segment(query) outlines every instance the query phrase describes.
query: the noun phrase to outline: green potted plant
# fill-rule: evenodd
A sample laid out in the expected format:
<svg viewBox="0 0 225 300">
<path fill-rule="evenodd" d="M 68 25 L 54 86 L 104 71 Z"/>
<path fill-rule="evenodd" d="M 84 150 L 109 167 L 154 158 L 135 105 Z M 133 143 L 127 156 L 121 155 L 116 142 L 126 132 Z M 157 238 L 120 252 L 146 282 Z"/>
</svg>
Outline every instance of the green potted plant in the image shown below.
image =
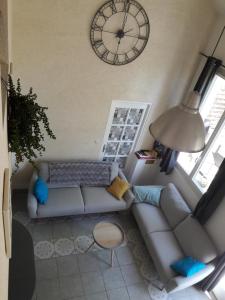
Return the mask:
<svg viewBox="0 0 225 300">
<path fill-rule="evenodd" d="M 39 106 L 37 102 L 37 96 L 30 87 L 28 94 L 23 94 L 21 88 L 20 79 L 17 80 L 17 85 L 15 86 L 13 82 L 12 78 L 9 74 L 8 81 L 8 139 L 9 151 L 15 154 L 16 162 L 17 169 L 19 164 L 25 160 L 27 160 L 34 165 L 34 161 L 37 157 L 42 155 L 43 151 L 45 151 L 45 147 L 43 143 L 44 139 L 44 135 L 43 131 L 45 130 L 47 134 L 50 138 L 55 139 L 55 136 L 50 128 L 48 118 L 45 112 L 48 108 Z"/>
</svg>

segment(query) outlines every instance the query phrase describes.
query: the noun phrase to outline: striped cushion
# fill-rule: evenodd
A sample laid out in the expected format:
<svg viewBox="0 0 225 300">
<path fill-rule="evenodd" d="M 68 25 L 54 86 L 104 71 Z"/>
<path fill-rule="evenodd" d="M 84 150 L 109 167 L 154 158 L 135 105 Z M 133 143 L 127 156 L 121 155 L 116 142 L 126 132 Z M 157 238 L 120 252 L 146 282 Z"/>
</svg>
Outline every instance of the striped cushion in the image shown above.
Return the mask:
<svg viewBox="0 0 225 300">
<path fill-rule="evenodd" d="M 80 186 L 105 186 L 110 185 L 111 170 L 112 164 L 111 162 L 93 161 L 80 161 L 75 162 L 49 162 L 49 187 L 60 187 L 65 186 L 63 187 Z"/>
</svg>

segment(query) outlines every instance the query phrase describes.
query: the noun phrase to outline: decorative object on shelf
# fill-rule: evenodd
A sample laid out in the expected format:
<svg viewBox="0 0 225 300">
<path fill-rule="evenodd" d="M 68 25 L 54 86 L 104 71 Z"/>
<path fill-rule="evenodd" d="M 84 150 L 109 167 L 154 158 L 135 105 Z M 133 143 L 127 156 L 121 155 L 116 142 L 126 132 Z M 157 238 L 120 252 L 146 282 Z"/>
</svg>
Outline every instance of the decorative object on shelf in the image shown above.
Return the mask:
<svg viewBox="0 0 225 300">
<path fill-rule="evenodd" d="M 0 65 L 1 81 L 1 85 L 0 83 L 1 89 L 2 107 L 2 118 L 3 124 L 5 123 L 5 119 L 7 114 L 6 110 L 7 106 L 7 81 L 9 69 L 9 65 L 5 62 L 0 60 Z"/>
<path fill-rule="evenodd" d="M 179 153 L 178 151 L 174 150 L 171 149 L 164 146 L 157 141 L 155 141 L 153 147 L 153 148 L 158 154 L 158 158 L 161 159 L 160 164 L 160 172 L 165 172 L 166 175 L 170 174 L 173 170 L 176 164 Z"/>
<path fill-rule="evenodd" d="M 123 65 L 129 63 L 138 57 L 143 51 L 148 41 L 150 32 L 150 26 L 148 17 L 142 6 L 136 0 L 111 0 L 102 5 L 95 15 L 91 25 L 90 38 L 92 47 L 98 57 L 105 62 L 112 65 Z"/>
<path fill-rule="evenodd" d="M 158 153 L 154 150 L 138 150 L 140 151 L 136 151 L 135 154 L 138 159 L 141 159 L 151 161 L 153 164 L 158 157 Z"/>
<path fill-rule="evenodd" d="M 8 135 L 9 151 L 15 153 L 16 161 L 16 167 L 18 167 L 19 163 L 24 161 L 27 158 L 30 163 L 34 164 L 33 159 L 37 158 L 38 154 L 41 155 L 45 148 L 42 142 L 44 139 L 44 135 L 41 128 L 40 123 L 42 123 L 45 130 L 50 138 L 55 139 L 55 136 L 50 128 L 48 119 L 45 112 L 49 108 L 39 106 L 36 101 L 37 95 L 33 93 L 32 87 L 27 94 L 22 94 L 21 90 L 20 79 L 17 80 L 17 85 L 16 88 L 11 77 L 9 74 L 8 89 Z"/>
<path fill-rule="evenodd" d="M 219 67 L 224 67 L 221 60 L 214 57 L 213 56 L 223 34 L 225 29 L 224 27 L 213 51 L 211 56 L 207 56 L 201 53 L 201 55 L 208 57 L 207 61 L 193 90 L 187 98 L 183 100 L 181 104 L 170 109 L 157 118 L 150 126 L 149 129 L 152 136 L 163 145 L 173 150 L 184 152 L 191 152 L 189 153 L 199 152 L 203 150 L 205 146 L 205 129 L 203 121 L 199 112 L 199 108 L 201 100 L 208 88 L 215 74 Z"/>
</svg>

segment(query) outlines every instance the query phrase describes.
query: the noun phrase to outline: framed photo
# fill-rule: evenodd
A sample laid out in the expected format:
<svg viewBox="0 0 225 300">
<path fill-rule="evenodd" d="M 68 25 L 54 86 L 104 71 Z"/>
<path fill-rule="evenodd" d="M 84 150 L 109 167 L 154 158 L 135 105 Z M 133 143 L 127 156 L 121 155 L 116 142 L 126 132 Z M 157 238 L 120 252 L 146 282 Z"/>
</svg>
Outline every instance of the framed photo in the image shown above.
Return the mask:
<svg viewBox="0 0 225 300">
<path fill-rule="evenodd" d="M 3 193 L 3 207 L 2 211 L 3 217 L 4 235 L 5 241 L 5 251 L 8 258 L 11 258 L 11 250 L 12 230 L 12 215 L 11 204 L 10 185 L 10 173 L 9 168 L 6 168 L 4 171 Z"/>
<path fill-rule="evenodd" d="M 7 91 L 8 73 L 8 64 L 7 64 L 2 61 L 0 61 L 1 71 L 0 69 L 1 81 L 1 96 L 0 94 L 2 105 L 2 121 L 4 127 L 5 121 L 5 120 L 7 112 Z"/>
</svg>

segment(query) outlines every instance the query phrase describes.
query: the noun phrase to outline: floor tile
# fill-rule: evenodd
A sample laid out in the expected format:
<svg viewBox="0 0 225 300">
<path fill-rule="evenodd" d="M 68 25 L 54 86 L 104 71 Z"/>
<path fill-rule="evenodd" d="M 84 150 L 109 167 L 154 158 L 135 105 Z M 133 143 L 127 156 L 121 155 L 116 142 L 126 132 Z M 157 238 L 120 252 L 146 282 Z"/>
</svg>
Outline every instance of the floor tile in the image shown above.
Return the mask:
<svg viewBox="0 0 225 300">
<path fill-rule="evenodd" d="M 51 280 L 45 280 L 37 281 L 36 289 L 37 299 L 38 300 L 42 300 L 46 299 L 51 300 L 61 300 L 60 293 L 59 284 L 58 279 L 53 279 Z"/>
<path fill-rule="evenodd" d="M 185 300 L 189 299 L 196 300 L 205 300 L 209 299 L 206 294 L 199 290 L 195 287 L 191 287 L 184 289 L 180 291 L 172 293 L 170 293 L 167 300 Z"/>
<path fill-rule="evenodd" d="M 67 238 L 71 238 L 72 235 L 70 225 L 68 223 L 64 222 L 59 222 L 61 223 L 53 223 L 52 230 L 53 237 L 54 239 Z"/>
<path fill-rule="evenodd" d="M 100 272 L 92 272 L 88 273 L 84 273 L 81 275 L 82 279 L 83 286 L 85 294 L 91 294 L 100 292 L 105 291 L 105 288 L 103 278 Z"/>
<path fill-rule="evenodd" d="M 126 283 L 126 285 L 130 285 L 138 283 L 143 282 L 143 279 L 138 268 L 136 264 L 130 264 L 132 265 L 121 266 L 121 270 L 123 275 L 123 277 Z"/>
<path fill-rule="evenodd" d="M 64 299 L 67 300 L 87 300 L 85 296 L 77 296 L 79 297 L 75 297 Z"/>
<path fill-rule="evenodd" d="M 32 229 L 32 236 L 33 240 L 35 243 L 41 241 L 47 240 L 48 241 L 52 240 L 53 236 L 52 235 L 52 225 L 51 223 L 41 224 L 35 223 Z"/>
<path fill-rule="evenodd" d="M 126 288 L 124 286 L 123 288 L 115 289 L 107 291 L 109 300 L 129 300 L 129 296 Z M 143 299 L 139 299 L 137 300 L 141 300 Z"/>
<path fill-rule="evenodd" d="M 87 252 L 89 253 L 81 254 L 77 255 L 78 263 L 79 268 L 81 273 L 91 272 L 98 271 L 100 270 L 100 266 L 99 261 L 97 257 L 94 252 Z"/>
<path fill-rule="evenodd" d="M 144 283 L 138 269 L 135 264 L 135 259 L 132 253 L 132 249 L 127 246 L 116 249 L 116 254 L 114 260 L 114 267 L 111 269 L 110 252 L 106 250 L 92 251 L 86 254 L 76 255 L 71 255 L 49 259 L 36 260 L 36 265 L 37 281 L 35 293 L 32 300 L 104 300 L 108 299 L 113 300 L 178 300 L 204 300 L 208 299 L 205 294 L 193 287 L 174 293 L 168 295 L 152 286 L 148 289 Z M 127 213 L 113 214 L 102 214 L 94 216 L 80 216 L 72 218 L 65 218 L 43 219 L 32 221 L 27 224 L 28 217 L 25 211 L 26 205 L 26 196 L 24 199 L 24 209 L 20 210 L 18 206 L 18 216 L 31 233 L 33 239 L 35 244 L 41 241 L 52 241 L 53 239 L 64 239 L 73 237 L 90 236 L 96 223 L 104 219 L 121 225 L 127 234 L 131 245 L 144 245 L 141 235 L 132 215 Z M 137 235 L 135 240 L 134 232 Z"/>
<path fill-rule="evenodd" d="M 87 216 L 82 219 L 83 220 L 74 220 L 70 222 L 70 224 L 71 232 L 74 238 L 77 238 L 78 236 L 87 235 L 91 235 L 93 231 L 95 224 L 99 221 L 97 220 L 93 220 L 89 219 Z"/>
<path fill-rule="evenodd" d="M 58 272 L 59 276 L 69 276 L 79 274 L 79 269 L 77 259 L 77 255 L 71 255 L 67 256 L 59 257 L 57 258 Z"/>
<path fill-rule="evenodd" d="M 53 279 L 58 277 L 58 273 L 56 259 L 46 259 L 41 260 L 37 260 L 35 261 L 36 275 L 37 280 L 46 279 Z"/>
<path fill-rule="evenodd" d="M 150 296 L 150 298 L 153 300 L 169 300 L 168 295 L 165 289 L 161 290 L 157 287 L 150 283 L 149 282 L 148 289 Z"/>
<path fill-rule="evenodd" d="M 134 263 L 134 258 L 132 253 L 130 249 L 128 248 L 130 247 L 121 247 L 116 250 L 116 254 L 118 261 L 121 266 L 130 264 Z"/>
<path fill-rule="evenodd" d="M 94 256 L 95 254 L 98 260 L 99 264 L 101 270 L 106 270 L 111 268 L 111 251 L 109 250 L 102 250 L 94 252 Z M 118 260 L 116 255 L 114 255 L 113 262 L 113 267 L 118 267 L 119 265 Z"/>
<path fill-rule="evenodd" d="M 125 286 L 125 284 L 121 271 L 119 267 L 114 267 L 116 268 L 111 268 L 102 272 L 105 285 L 105 287 L 107 290 L 112 289 L 123 287 Z"/>
<path fill-rule="evenodd" d="M 60 292 L 63 299 L 70 299 L 70 298 L 84 295 L 84 291 L 82 286 L 82 282 L 80 276 L 78 275 L 74 275 L 76 276 L 59 277 Z"/>
<path fill-rule="evenodd" d="M 195 300 L 203 300 L 208 299 L 208 296 L 197 287 L 193 286 L 186 289 L 186 290 L 189 298 Z"/>
<path fill-rule="evenodd" d="M 127 287 L 129 296 L 131 300 L 149 300 L 151 299 L 147 288 L 145 284 L 143 283 L 137 283 L 139 284 L 132 285 Z"/>
<path fill-rule="evenodd" d="M 36 290 L 33 295 L 31 300 L 37 300 Z"/>
<path fill-rule="evenodd" d="M 86 300 L 108 300 L 106 292 L 103 292 L 99 293 L 86 295 Z"/>
</svg>

